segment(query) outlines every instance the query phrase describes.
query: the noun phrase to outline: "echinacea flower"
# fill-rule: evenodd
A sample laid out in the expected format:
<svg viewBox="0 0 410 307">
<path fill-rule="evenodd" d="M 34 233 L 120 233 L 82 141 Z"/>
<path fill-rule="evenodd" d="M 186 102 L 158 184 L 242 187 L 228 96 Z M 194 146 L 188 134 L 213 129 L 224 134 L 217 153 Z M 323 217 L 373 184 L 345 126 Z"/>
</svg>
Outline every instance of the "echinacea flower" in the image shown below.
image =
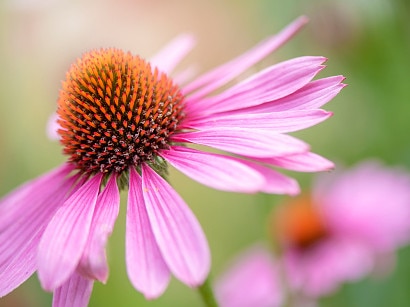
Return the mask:
<svg viewBox="0 0 410 307">
<path fill-rule="evenodd" d="M 194 43 L 189 36 L 180 36 L 149 62 L 118 49 L 100 49 L 84 54 L 68 71 L 58 102 L 58 134 L 68 160 L 65 164 L 18 188 L 2 199 L 0 205 L 0 296 L 6 295 L 37 271 L 42 287 L 54 293 L 54 305 L 59 306 L 66 304 L 82 306 L 87 304 L 94 280 L 105 282 L 108 276 L 105 247 L 119 211 L 119 189 L 129 186 L 126 222 L 126 260 L 128 276 L 133 286 L 148 298 L 156 298 L 167 288 L 171 274 L 190 287 L 200 286 L 204 281 L 210 268 L 210 254 L 205 236 L 195 216 L 166 180 L 168 164 L 201 183 L 220 190 L 248 193 L 259 192 L 298 194 L 299 188 L 295 181 L 270 168 L 274 166 L 300 171 L 318 171 L 332 168 L 332 162 L 310 152 L 307 144 L 284 133 L 303 129 L 327 119 L 331 114 L 318 108 L 333 98 L 344 87 L 342 75 L 311 81 L 323 68 L 324 57 L 300 57 L 274 65 L 217 94 L 214 93 L 284 43 L 305 24 L 306 19 L 301 17 L 275 36 L 269 38 L 241 56 L 186 83 L 188 73 L 177 75 L 175 81 L 168 76 Z M 208 152 L 188 147 L 189 143 L 203 145 L 236 155 Z"/>
<path fill-rule="evenodd" d="M 273 215 L 272 228 L 277 238 L 282 243 L 283 257 L 289 288 L 311 297 L 323 296 L 336 290 L 342 283 L 359 279 L 374 271 L 385 271 L 383 259 L 394 259 L 394 251 L 399 247 L 410 242 L 410 175 L 402 170 L 385 167 L 373 161 L 368 161 L 344 172 L 323 175 L 313 188 L 311 196 L 304 195 L 285 204 Z M 386 265 L 391 268 L 391 262 Z"/>
<path fill-rule="evenodd" d="M 272 255 L 267 249 L 262 246 L 254 246 L 237 257 L 226 271 L 219 276 L 215 283 L 215 295 L 217 300 L 221 307 L 276 307 L 283 306 L 284 300 L 284 292 L 280 275 L 280 269 L 278 263 L 274 260 Z"/>
</svg>

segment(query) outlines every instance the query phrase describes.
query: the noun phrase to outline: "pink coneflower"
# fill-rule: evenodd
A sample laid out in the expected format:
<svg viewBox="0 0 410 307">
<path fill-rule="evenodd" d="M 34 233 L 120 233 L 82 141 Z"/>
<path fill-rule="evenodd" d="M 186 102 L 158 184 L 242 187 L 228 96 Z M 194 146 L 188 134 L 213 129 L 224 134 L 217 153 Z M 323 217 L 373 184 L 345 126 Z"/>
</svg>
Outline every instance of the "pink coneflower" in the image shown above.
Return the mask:
<svg viewBox="0 0 410 307">
<path fill-rule="evenodd" d="M 391 263 L 384 263 L 380 260 L 387 259 L 391 261 L 394 251 L 400 246 L 410 241 L 410 175 L 400 170 L 384 167 L 375 162 L 365 162 L 346 172 L 323 176 L 313 189 L 312 195 L 297 198 L 281 207 L 273 216 L 272 229 L 283 245 L 283 259 L 290 288 L 312 297 L 322 296 L 333 292 L 344 282 L 356 280 L 375 270 L 385 270 L 386 265 L 391 267 Z"/>
<path fill-rule="evenodd" d="M 139 57 L 114 49 L 103 49 L 89 52 L 72 65 L 63 84 L 58 103 L 58 119 L 60 140 L 69 159 L 64 165 L 18 188 L 0 201 L 0 296 L 7 294 L 23 282 L 37 270 L 42 287 L 54 293 L 54 305 L 63 305 L 66 300 L 77 306 L 87 305 L 94 279 L 105 282 L 109 274 L 104 248 L 119 212 L 119 188 L 129 187 L 126 223 L 126 259 L 128 275 L 133 285 L 148 298 L 156 298 L 166 289 L 171 274 L 193 288 L 204 283 L 210 268 L 210 253 L 204 233 L 192 212 L 166 180 L 168 164 L 201 183 L 220 190 L 249 193 L 259 192 L 296 194 L 299 190 L 296 182 L 269 167 L 276 166 L 299 171 L 317 171 L 331 168 L 333 163 L 310 152 L 307 144 L 283 133 L 306 128 L 327 119 L 331 114 L 318 108 L 333 98 L 343 87 L 342 75 L 311 81 L 323 68 L 324 57 L 300 57 L 274 65 L 217 94 L 213 93 L 284 43 L 302 27 L 307 19 L 301 17 L 274 37 L 269 38 L 239 57 L 187 83 L 182 82 L 188 74 L 177 75 L 178 85 L 168 75 L 192 45 L 192 39 L 186 36 L 178 38 L 148 63 Z M 232 156 L 189 148 L 189 144 L 204 145 L 236 155 Z"/>
</svg>

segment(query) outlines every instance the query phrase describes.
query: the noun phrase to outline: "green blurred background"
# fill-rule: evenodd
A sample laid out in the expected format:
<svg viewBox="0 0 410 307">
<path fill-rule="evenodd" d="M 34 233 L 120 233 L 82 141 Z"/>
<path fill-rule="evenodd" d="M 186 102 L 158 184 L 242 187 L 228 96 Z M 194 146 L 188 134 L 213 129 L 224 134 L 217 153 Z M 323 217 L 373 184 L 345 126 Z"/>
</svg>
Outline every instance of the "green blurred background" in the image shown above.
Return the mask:
<svg viewBox="0 0 410 307">
<path fill-rule="evenodd" d="M 148 57 L 178 33 L 189 32 L 197 37 L 199 44 L 180 66 L 196 63 L 200 71 L 204 71 L 243 52 L 265 37 L 276 32 L 299 15 L 307 15 L 311 21 L 299 35 L 284 47 L 255 67 L 254 71 L 274 62 L 302 55 L 323 55 L 329 58 L 326 69 L 320 76 L 343 74 L 349 86 L 325 108 L 334 112 L 334 117 L 315 127 L 296 134 L 311 144 L 314 151 L 342 165 L 350 165 L 363 159 L 376 157 L 390 165 L 401 165 L 410 169 L 410 142 L 407 134 L 410 130 L 410 2 L 406 0 L 298 0 L 282 1 L 264 0 L 246 1 L 228 0 L 220 1 L 156 0 L 152 1 L 114 0 L 2 0 L 0 6 L 0 195 L 4 195 L 18 185 L 56 166 L 64 161 L 59 144 L 48 140 L 44 130 L 49 116 L 55 109 L 60 84 L 71 62 L 83 52 L 93 48 L 114 46 Z M 255 242 L 268 241 L 266 218 L 272 208 L 284 198 L 272 195 L 244 195 L 214 191 L 172 171 L 171 181 L 198 217 L 207 235 L 213 255 L 212 277 L 217 276 L 227 266 L 234 255 Z M 89 306 L 202 306 L 198 294 L 174 279 L 165 294 L 157 300 L 148 302 L 133 289 L 127 278 L 124 263 L 124 228 L 126 197 L 124 193 L 120 215 L 108 248 L 111 275 L 106 286 L 96 282 Z M 337 293 L 321 300 L 320 306 L 410 306 L 410 247 L 399 250 L 398 262 L 394 273 L 380 279 L 373 277 L 343 286 Z M 33 276 L 29 281 L 8 296 L 0 300 L 0 306 L 51 306 L 51 296 L 40 288 L 37 277 Z M 291 173 L 306 190 L 315 175 Z"/>
</svg>

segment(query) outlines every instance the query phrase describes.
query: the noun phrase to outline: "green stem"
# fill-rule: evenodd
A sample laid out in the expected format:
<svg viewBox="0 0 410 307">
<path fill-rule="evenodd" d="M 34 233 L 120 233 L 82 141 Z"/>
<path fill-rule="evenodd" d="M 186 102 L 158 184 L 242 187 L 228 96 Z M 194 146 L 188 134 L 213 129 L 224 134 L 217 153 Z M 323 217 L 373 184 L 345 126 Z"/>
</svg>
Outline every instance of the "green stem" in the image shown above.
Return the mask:
<svg viewBox="0 0 410 307">
<path fill-rule="evenodd" d="M 218 305 L 215 299 L 215 297 L 210 283 L 209 276 L 202 285 L 198 287 L 198 290 L 204 303 L 206 307 L 218 307 Z"/>
</svg>

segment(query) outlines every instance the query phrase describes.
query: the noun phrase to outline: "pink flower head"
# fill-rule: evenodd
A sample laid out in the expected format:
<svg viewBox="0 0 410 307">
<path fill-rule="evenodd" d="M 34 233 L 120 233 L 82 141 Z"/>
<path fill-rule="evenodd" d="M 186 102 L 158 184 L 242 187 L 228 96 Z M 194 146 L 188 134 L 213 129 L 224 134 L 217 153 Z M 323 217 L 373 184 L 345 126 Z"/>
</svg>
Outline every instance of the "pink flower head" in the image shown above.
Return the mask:
<svg viewBox="0 0 410 307">
<path fill-rule="evenodd" d="M 43 288 L 54 292 L 55 306 L 63 305 L 64 298 L 78 306 L 87 305 L 94 279 L 105 283 L 108 276 L 105 247 L 119 211 L 119 188 L 129 187 L 126 223 L 126 259 L 128 275 L 134 287 L 150 299 L 158 297 L 167 287 L 171 274 L 187 285 L 194 287 L 204 283 L 210 268 L 210 254 L 205 236 L 195 216 L 166 180 L 168 164 L 201 183 L 220 190 L 248 193 L 259 192 L 298 194 L 299 188 L 295 181 L 269 167 L 276 166 L 299 171 L 318 171 L 332 168 L 332 162 L 310 152 L 307 144 L 285 133 L 307 128 L 328 118 L 331 114 L 319 108 L 333 98 L 344 87 L 342 75 L 311 81 L 323 68 L 324 57 L 300 57 L 274 65 L 217 94 L 215 92 L 283 44 L 306 23 L 302 16 L 275 36 L 269 38 L 239 57 L 187 83 L 189 69 L 171 79 L 168 75 L 194 44 L 191 37 L 181 35 L 148 63 L 139 57 L 114 49 L 103 49 L 89 52 L 72 65 L 63 84 L 58 104 L 59 138 L 69 159 L 66 164 L 22 186 L 2 199 L 0 205 L 0 296 L 7 294 L 23 282 L 37 270 Z M 189 148 L 188 144 L 198 144 L 218 149 L 236 156 Z"/>
<path fill-rule="evenodd" d="M 410 175 L 401 170 L 384 167 L 377 162 L 366 162 L 342 173 L 330 175 L 323 175 L 313 189 L 313 196 L 295 199 L 292 203 L 285 205 L 275 218 L 279 223 L 276 227 L 276 232 L 284 245 L 284 258 L 288 280 L 292 288 L 296 289 L 312 297 L 324 295 L 336 290 L 341 283 L 361 278 L 385 263 L 380 263 L 380 259 L 391 257 L 396 248 L 410 241 Z"/>
<path fill-rule="evenodd" d="M 283 305 L 283 290 L 281 286 L 279 267 L 270 254 L 265 248 L 258 246 L 250 249 L 239 256 L 227 270 L 217 280 L 215 284 L 215 295 L 221 307 L 274 307 Z"/>
</svg>

